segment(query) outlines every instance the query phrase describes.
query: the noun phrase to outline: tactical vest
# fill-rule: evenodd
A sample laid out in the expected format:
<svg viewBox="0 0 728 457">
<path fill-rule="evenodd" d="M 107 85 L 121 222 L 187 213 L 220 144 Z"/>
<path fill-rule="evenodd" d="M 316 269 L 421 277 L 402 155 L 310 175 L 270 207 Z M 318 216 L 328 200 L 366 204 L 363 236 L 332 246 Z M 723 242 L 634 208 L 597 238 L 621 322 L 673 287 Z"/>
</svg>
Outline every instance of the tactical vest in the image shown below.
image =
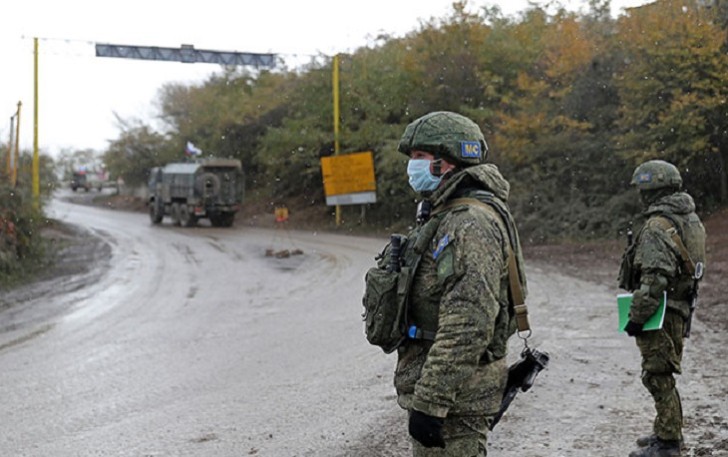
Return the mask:
<svg viewBox="0 0 728 457">
<path fill-rule="evenodd" d="M 419 264 L 445 213 L 435 215 L 412 231 L 408 236 L 392 235 L 392 240 L 377 257 L 377 266 L 369 269 L 365 277 L 365 293 L 363 298 L 365 334 L 371 344 L 381 347 L 385 353 L 390 353 L 399 347 L 408 336 L 410 290 Z M 397 247 L 393 244 L 397 240 Z"/>
<path fill-rule="evenodd" d="M 432 254 L 431 247 L 437 251 L 433 238 L 445 216 L 454 212 L 467 210 L 470 206 L 478 206 L 503 223 L 509 243 L 508 273 L 508 283 L 501 286 L 509 292 L 498 297 L 500 309 L 495 321 L 493 338 L 480 360 L 485 364 L 503 358 L 506 354 L 508 338 L 517 331 L 530 331 L 523 287 L 525 280 L 516 229 L 506 206 L 489 192 L 478 191 L 473 194 L 473 198 L 457 198 L 448 202 L 441 208 L 436 208 L 429 220 L 409 234 L 408 247 L 404 253 L 404 267 L 410 271 L 406 294 L 409 303 L 413 282 L 424 256 Z M 411 340 L 421 340 L 430 341 L 434 340 L 438 326 L 439 304 L 439 296 L 419 301 L 416 319 L 408 312 L 407 331 L 407 338 Z"/>
<path fill-rule="evenodd" d="M 691 213 L 682 217 L 664 214 L 657 217 L 657 222 L 661 227 L 670 236 L 677 248 L 678 257 L 681 261 L 678 266 L 677 276 L 668 282 L 668 298 L 680 301 L 688 301 L 694 285 L 695 264 L 699 262 L 705 263 L 705 232 L 702 224 L 696 213 Z"/>
<path fill-rule="evenodd" d="M 634 265 L 637 246 L 639 245 L 640 239 L 649 224 L 657 224 L 671 239 L 675 247 L 675 255 L 679 259 L 678 270 L 674 278 L 668 278 L 667 292 L 669 301 L 678 301 L 683 302 L 688 300 L 694 286 L 694 275 L 696 263 L 701 262 L 705 263 L 705 230 L 698 216 L 694 212 L 687 215 L 679 215 L 660 213 L 650 217 L 640 231 L 632 244 L 628 247 L 623 256 L 619 277 L 619 287 L 631 291 L 640 287 L 641 277 L 641 270 Z"/>
</svg>

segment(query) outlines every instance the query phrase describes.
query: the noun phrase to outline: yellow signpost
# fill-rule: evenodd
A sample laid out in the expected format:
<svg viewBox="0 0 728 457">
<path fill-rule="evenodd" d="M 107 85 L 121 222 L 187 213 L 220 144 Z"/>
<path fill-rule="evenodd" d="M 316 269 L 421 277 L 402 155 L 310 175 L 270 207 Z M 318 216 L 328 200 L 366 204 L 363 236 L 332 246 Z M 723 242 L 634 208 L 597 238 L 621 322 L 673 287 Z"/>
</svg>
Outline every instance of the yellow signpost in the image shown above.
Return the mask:
<svg viewBox="0 0 728 457">
<path fill-rule="evenodd" d="M 376 203 L 376 182 L 373 163 L 373 156 L 371 151 L 325 157 L 321 158 L 323 181 L 327 205 L 340 205 L 372 203 Z"/>
</svg>

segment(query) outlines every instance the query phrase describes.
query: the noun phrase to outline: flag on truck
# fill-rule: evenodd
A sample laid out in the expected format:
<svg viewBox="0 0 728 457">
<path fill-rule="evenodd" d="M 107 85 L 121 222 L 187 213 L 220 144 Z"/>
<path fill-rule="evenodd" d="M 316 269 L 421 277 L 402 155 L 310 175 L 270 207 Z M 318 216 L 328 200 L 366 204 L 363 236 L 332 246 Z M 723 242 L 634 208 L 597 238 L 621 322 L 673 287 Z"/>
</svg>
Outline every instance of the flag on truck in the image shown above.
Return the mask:
<svg viewBox="0 0 728 457">
<path fill-rule="evenodd" d="M 202 154 L 202 150 L 196 147 L 192 142 L 188 141 L 186 145 L 185 153 L 189 156 L 195 156 L 200 155 Z"/>
</svg>

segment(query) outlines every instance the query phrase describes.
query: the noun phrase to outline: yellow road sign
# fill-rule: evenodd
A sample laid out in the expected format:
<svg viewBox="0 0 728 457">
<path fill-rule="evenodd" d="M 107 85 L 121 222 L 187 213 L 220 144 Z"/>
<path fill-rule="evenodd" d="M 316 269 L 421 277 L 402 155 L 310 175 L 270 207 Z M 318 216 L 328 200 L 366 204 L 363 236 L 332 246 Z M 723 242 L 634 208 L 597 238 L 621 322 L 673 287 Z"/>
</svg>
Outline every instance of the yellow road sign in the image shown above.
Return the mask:
<svg viewBox="0 0 728 457">
<path fill-rule="evenodd" d="M 325 195 L 328 197 L 338 195 L 366 192 L 371 192 L 376 190 L 376 183 L 373 162 L 373 156 L 371 151 L 325 157 L 321 158 L 321 163 Z"/>
</svg>

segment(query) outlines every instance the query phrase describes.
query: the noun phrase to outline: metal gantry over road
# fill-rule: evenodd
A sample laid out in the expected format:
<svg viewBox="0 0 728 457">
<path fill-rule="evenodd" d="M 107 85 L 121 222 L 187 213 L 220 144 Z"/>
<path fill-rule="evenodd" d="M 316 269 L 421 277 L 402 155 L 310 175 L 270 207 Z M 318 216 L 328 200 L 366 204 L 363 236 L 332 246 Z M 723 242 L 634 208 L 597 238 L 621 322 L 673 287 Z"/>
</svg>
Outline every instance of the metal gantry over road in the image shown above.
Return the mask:
<svg viewBox="0 0 728 457">
<path fill-rule="evenodd" d="M 110 57 L 149 60 L 174 61 L 186 63 L 207 63 L 231 66 L 275 67 L 276 54 L 266 54 L 205 50 L 199 50 L 190 45 L 183 45 L 179 48 L 106 44 L 96 43 L 95 48 L 97 57 Z M 38 105 L 38 38 L 34 37 L 34 129 L 32 173 L 32 184 L 34 203 L 35 207 L 39 205 L 40 183 L 39 184 Z M 9 169 L 11 160 L 8 152 L 7 166 Z"/>
<path fill-rule="evenodd" d="M 193 45 L 183 45 L 179 48 L 175 48 L 148 46 L 136 46 L 96 43 L 95 48 L 97 57 L 108 57 L 147 60 L 176 61 L 186 63 L 207 63 L 234 66 L 275 67 L 276 54 L 268 54 L 220 51 L 195 49 Z"/>
</svg>

